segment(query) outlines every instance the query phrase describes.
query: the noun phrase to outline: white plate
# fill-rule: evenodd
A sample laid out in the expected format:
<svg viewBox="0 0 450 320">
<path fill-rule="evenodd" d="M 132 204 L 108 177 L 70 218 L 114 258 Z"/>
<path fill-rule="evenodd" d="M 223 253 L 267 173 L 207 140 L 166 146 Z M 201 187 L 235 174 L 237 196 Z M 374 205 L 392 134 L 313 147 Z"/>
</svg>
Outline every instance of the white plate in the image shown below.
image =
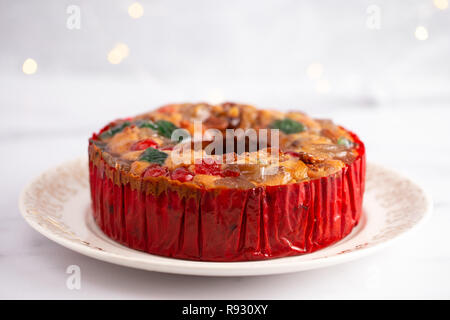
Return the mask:
<svg viewBox="0 0 450 320">
<path fill-rule="evenodd" d="M 46 237 L 68 248 L 88 256 L 101 260 L 130 267 L 161 272 L 209 276 L 242 276 L 287 273 L 328 266 L 352 260 L 366 255 L 386 245 L 425 221 L 431 212 L 432 202 L 423 189 L 409 179 L 378 165 L 370 164 L 367 167 L 366 191 L 364 201 L 364 212 L 360 223 L 349 236 L 335 244 L 311 254 L 263 261 L 241 262 L 200 262 L 161 257 L 134 250 L 121 245 L 105 236 L 94 222 L 91 214 L 87 159 L 81 158 L 63 164 L 45 172 L 31 182 L 22 192 L 19 205 L 22 215 L 31 226 Z"/>
</svg>

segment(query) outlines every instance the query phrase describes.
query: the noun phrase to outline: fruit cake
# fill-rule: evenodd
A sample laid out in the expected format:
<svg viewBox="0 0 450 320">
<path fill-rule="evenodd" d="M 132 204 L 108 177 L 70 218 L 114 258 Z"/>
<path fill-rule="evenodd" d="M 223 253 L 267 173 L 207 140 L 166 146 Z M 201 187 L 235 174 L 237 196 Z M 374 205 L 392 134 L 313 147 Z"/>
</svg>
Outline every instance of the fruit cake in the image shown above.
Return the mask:
<svg viewBox="0 0 450 320">
<path fill-rule="evenodd" d="M 162 256 L 193 260 L 230 262 L 269 259 L 309 253 L 333 244 L 348 235 L 357 224 L 361 215 L 365 176 L 365 146 L 355 134 L 327 120 L 313 119 L 301 112 L 295 111 L 285 113 L 273 110 L 261 110 L 249 105 L 230 103 L 212 105 L 204 103 L 167 105 L 139 116 L 113 121 L 89 139 L 89 168 L 93 215 L 98 226 L 107 236 L 131 248 Z"/>
</svg>

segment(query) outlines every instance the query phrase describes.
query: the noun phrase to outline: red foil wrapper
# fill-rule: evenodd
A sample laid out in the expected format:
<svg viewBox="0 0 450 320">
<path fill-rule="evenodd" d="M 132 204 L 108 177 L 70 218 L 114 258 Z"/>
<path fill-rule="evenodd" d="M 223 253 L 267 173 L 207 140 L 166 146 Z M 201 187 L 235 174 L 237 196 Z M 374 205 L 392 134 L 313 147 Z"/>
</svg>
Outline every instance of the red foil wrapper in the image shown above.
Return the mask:
<svg viewBox="0 0 450 320">
<path fill-rule="evenodd" d="M 269 259 L 310 253 L 339 241 L 351 232 L 361 217 L 365 178 L 365 147 L 356 135 L 350 133 L 358 145 L 357 150 L 359 154 L 355 161 L 336 174 L 309 181 L 278 186 L 268 186 L 245 190 L 232 189 L 206 190 L 162 179 L 144 180 L 129 175 L 108 164 L 102 153 L 92 142 L 98 135 L 93 136 L 89 148 L 89 170 L 93 213 L 96 223 L 107 236 L 128 247 L 158 255 L 182 259 L 209 261 L 243 261 Z"/>
</svg>

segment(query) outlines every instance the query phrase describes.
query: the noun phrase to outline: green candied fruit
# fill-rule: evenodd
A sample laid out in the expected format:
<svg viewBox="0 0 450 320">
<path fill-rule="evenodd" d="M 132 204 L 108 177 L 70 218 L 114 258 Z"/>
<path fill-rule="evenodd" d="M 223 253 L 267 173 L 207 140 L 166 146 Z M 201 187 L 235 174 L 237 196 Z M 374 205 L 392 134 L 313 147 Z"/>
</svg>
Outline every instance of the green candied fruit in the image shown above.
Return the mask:
<svg viewBox="0 0 450 320">
<path fill-rule="evenodd" d="M 287 118 L 286 118 L 282 120 L 276 120 L 272 123 L 271 128 L 280 130 L 286 134 L 290 134 L 297 133 L 301 132 L 305 130 L 305 126 L 301 123 L 291 119 Z"/>
<path fill-rule="evenodd" d="M 353 146 L 353 142 L 348 139 L 344 137 L 340 137 L 337 141 L 337 144 L 342 145 L 348 148 L 352 147 Z"/>
<path fill-rule="evenodd" d="M 165 161 L 168 156 L 169 155 L 164 152 L 163 152 L 151 147 L 149 147 L 140 155 L 139 160 L 157 164 L 162 165 L 163 165 Z"/>
<path fill-rule="evenodd" d="M 129 121 L 126 121 L 122 123 L 114 126 L 103 132 L 100 136 L 101 139 L 107 139 L 112 137 L 116 134 L 122 131 L 131 124 Z"/>
<path fill-rule="evenodd" d="M 172 123 L 168 121 L 164 120 L 159 120 L 154 123 L 149 121 L 148 122 L 144 122 L 138 125 L 141 128 L 149 128 L 157 132 L 158 134 L 167 138 L 171 138 L 173 131 L 174 131 L 179 128 Z"/>
<path fill-rule="evenodd" d="M 140 128 L 149 128 L 156 131 L 157 129 L 157 127 L 153 122 L 149 121 L 138 120 L 137 122 L 136 120 L 136 125 Z"/>
</svg>

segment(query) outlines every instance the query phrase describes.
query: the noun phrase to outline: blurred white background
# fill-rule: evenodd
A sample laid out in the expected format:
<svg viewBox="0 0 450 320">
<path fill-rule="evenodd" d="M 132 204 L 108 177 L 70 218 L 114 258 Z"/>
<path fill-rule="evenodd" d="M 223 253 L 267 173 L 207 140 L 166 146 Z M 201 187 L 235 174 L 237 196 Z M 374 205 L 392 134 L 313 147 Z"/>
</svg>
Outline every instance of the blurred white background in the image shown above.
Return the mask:
<svg viewBox="0 0 450 320">
<path fill-rule="evenodd" d="M 444 245 L 448 243 L 450 171 L 450 125 L 450 11 L 448 0 L 349 0 L 345 1 L 245 0 L 153 0 L 136 2 L 125 0 L 70 0 L 12 1 L 0 0 L 0 139 L 2 146 L 0 195 L 0 297 L 29 298 L 63 297 L 230 298 L 355 298 L 373 297 L 450 298 L 450 248 Z M 258 106 L 283 110 L 300 109 L 314 116 L 330 117 L 356 132 L 366 143 L 369 161 L 378 162 L 404 172 L 420 181 L 432 194 L 436 208 L 432 220 L 421 232 L 405 241 L 370 258 L 342 266 L 292 275 L 245 279 L 203 279 L 147 273 L 101 263 L 61 248 L 30 229 L 20 217 L 17 207 L 18 194 L 25 183 L 44 169 L 87 152 L 87 137 L 111 119 L 137 114 L 167 103 L 196 101 L 219 102 L 224 100 L 250 103 Z M 68 292 L 65 286 L 65 268 L 70 264 L 80 265 L 88 281 L 83 292 Z M 367 286 L 374 267 L 379 275 L 378 285 Z"/>
<path fill-rule="evenodd" d="M 412 103 L 450 102 L 450 12 L 447 0 L 371 1 L 362 0 L 340 1 L 250 0 L 243 1 L 195 0 L 186 1 L 164 0 L 142 1 L 133 6 L 134 1 L 65 1 L 3 1 L 0 5 L 0 34 L 1 46 L 0 73 L 2 130 L 11 131 L 19 121 L 28 123 L 30 129 L 47 130 L 54 127 L 69 129 L 85 129 L 88 123 L 99 124 L 112 118 L 138 113 L 168 102 L 236 100 L 276 108 L 298 108 L 311 112 L 350 107 L 371 108 L 387 105 L 407 107 Z M 118 43 L 124 45 L 127 56 L 116 65 L 108 61 L 108 55 Z M 31 75 L 25 75 L 21 68 L 29 57 L 37 63 L 37 71 Z M 48 115 L 59 116 L 58 123 L 35 123 Z"/>
</svg>

